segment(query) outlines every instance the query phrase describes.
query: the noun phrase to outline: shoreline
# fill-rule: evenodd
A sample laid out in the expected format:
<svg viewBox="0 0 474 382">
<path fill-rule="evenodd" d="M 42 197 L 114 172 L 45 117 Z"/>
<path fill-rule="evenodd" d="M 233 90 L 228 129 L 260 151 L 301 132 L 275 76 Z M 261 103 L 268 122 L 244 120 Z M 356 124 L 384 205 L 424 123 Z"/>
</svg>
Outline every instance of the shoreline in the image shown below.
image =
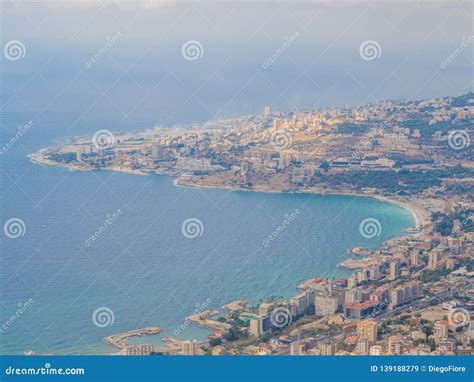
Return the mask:
<svg viewBox="0 0 474 382">
<path fill-rule="evenodd" d="M 422 209 L 411 201 L 402 201 L 385 195 L 367 194 L 340 190 L 342 191 L 333 191 L 304 189 L 306 190 L 297 190 L 292 193 L 299 194 L 308 194 L 324 196 L 326 195 L 339 196 L 367 197 L 376 199 L 383 202 L 399 206 L 409 211 L 412 216 L 414 221 L 414 225 L 413 229 L 420 230 L 429 222 L 428 216 L 428 212 Z M 192 188 L 219 189 L 235 191 L 267 193 L 272 194 L 289 194 L 280 190 L 274 190 L 262 188 L 237 188 L 228 186 L 224 186 L 184 183 L 180 183 L 180 179 L 179 176 L 175 176 L 174 183 L 178 187 L 188 187 Z"/>
<path fill-rule="evenodd" d="M 49 149 L 44 148 L 37 152 L 27 155 L 32 162 L 43 165 L 62 167 L 74 171 L 107 171 L 120 172 L 135 175 L 147 176 L 148 175 L 162 175 L 174 177 L 174 185 L 178 187 L 186 187 L 249 192 L 254 192 L 274 194 L 282 194 L 289 193 L 278 189 L 272 189 L 264 187 L 248 188 L 238 188 L 229 186 L 209 185 L 197 183 L 185 182 L 189 178 L 171 174 L 159 174 L 155 172 L 147 172 L 126 168 L 113 168 L 95 169 L 84 166 L 56 162 L 43 158 L 42 153 Z M 301 194 L 346 196 L 361 197 L 371 197 L 380 201 L 401 207 L 409 211 L 413 218 L 414 224 L 413 230 L 419 231 L 429 223 L 429 213 L 410 200 L 399 200 L 392 196 L 360 193 L 349 190 L 331 191 L 316 188 L 310 189 L 296 190 L 292 193 Z"/>
</svg>

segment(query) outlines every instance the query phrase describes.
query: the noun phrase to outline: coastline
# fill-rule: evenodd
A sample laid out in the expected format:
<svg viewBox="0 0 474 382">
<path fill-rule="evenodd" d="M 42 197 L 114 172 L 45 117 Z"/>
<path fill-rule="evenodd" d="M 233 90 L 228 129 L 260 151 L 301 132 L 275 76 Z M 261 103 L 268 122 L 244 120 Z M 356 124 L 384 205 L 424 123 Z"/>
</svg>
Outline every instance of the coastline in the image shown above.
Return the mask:
<svg viewBox="0 0 474 382">
<path fill-rule="evenodd" d="M 138 170 L 134 170 L 129 168 L 119 167 L 106 167 L 99 169 L 92 168 L 85 166 L 78 165 L 67 163 L 56 162 L 45 158 L 41 155 L 43 151 L 48 149 L 43 149 L 38 152 L 27 155 L 31 162 L 38 164 L 43 165 L 54 167 L 60 167 L 69 169 L 71 171 L 105 171 L 120 172 L 135 175 L 139 175 L 143 176 L 150 175 L 150 173 Z"/>
<path fill-rule="evenodd" d="M 160 174 L 127 168 L 112 168 L 108 167 L 101 169 L 95 169 L 85 166 L 56 162 L 46 159 L 42 154 L 49 149 L 45 148 L 37 152 L 28 155 L 31 161 L 35 163 L 50 166 L 56 166 L 66 168 L 73 171 L 112 171 L 125 173 L 135 175 L 152 175 L 150 174 L 173 176 L 175 186 L 180 187 L 186 187 L 216 189 L 221 189 L 235 191 L 255 192 L 279 194 L 286 193 L 283 189 L 266 187 L 240 188 L 225 185 L 207 184 L 188 181 L 192 178 L 173 174 Z M 341 196 L 366 197 L 371 197 L 383 202 L 399 206 L 409 211 L 413 217 L 414 223 L 414 227 L 409 229 L 419 231 L 430 222 L 429 216 L 429 212 L 420 207 L 412 200 L 400 200 L 392 196 L 363 193 L 350 190 L 339 190 L 333 191 L 322 188 L 314 187 L 292 191 L 296 194 L 330 195 Z"/>
<path fill-rule="evenodd" d="M 413 217 L 414 225 L 413 229 L 420 230 L 429 222 L 428 211 L 426 211 L 421 208 L 412 201 L 402 201 L 395 198 L 384 195 L 368 194 L 354 192 L 349 190 L 331 191 L 320 189 L 304 189 L 300 190 L 296 190 L 292 193 L 299 194 L 327 195 L 342 196 L 365 197 L 371 197 L 383 202 L 396 205 L 409 211 Z M 208 185 L 200 183 L 195 183 L 183 182 L 183 178 L 175 177 L 174 184 L 178 187 L 206 188 L 209 189 L 222 189 L 234 191 L 252 192 L 256 192 L 274 194 L 281 194 L 286 192 L 280 190 L 276 190 L 268 188 L 239 188 L 228 186 Z"/>
</svg>

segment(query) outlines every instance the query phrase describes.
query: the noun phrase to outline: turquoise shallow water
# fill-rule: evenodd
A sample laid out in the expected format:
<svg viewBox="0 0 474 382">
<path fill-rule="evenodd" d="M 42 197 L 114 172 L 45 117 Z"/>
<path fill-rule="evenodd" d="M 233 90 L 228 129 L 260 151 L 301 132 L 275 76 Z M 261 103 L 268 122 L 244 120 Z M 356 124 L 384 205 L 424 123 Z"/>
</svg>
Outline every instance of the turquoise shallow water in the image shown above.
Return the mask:
<svg viewBox="0 0 474 382">
<path fill-rule="evenodd" d="M 400 207 L 363 197 L 273 194 L 176 187 L 172 178 L 161 176 L 144 177 L 110 172 L 78 172 L 33 164 L 23 157 L 17 161 L 16 186 L 8 187 L 8 178 L 3 196 L 2 222 L 11 217 L 20 217 L 26 224 L 25 235 L 16 239 L 2 238 L 2 260 L 1 277 L 2 305 L 0 321 L 9 323 L 1 335 L 1 353 L 20 353 L 26 350 L 56 353 L 83 353 L 112 352 L 111 348 L 101 341 L 106 335 L 145 326 L 159 326 L 165 329 L 163 334 L 145 340 L 162 346 L 161 336 L 176 335 L 183 338 L 203 337 L 209 332 L 191 325 L 179 330 L 186 317 L 199 307 L 217 308 L 234 299 L 246 298 L 255 303 L 272 295 L 287 297 L 293 295 L 297 282 L 310 277 L 348 275 L 346 271 L 337 268 L 336 264 L 347 257 L 346 250 L 353 246 L 375 247 L 414 223 L 411 214 Z M 368 217 L 380 220 L 382 228 L 380 236 L 369 240 L 359 234 L 359 222 Z M 92 319 L 93 312 L 100 307 L 108 307 L 114 314 L 114 324 L 103 328 L 95 326 Z M 197 218 L 203 223 L 202 235 L 192 239 L 182 235 L 182 223 L 189 218 Z M 262 241 L 283 223 L 285 215 L 297 211 L 296 217 L 266 247 Z M 120 208 L 120 212 L 90 246 L 85 241 L 103 226 L 107 218 Z M 30 299 L 34 302 L 12 322 L 7 320 L 17 311 L 17 305 Z"/>
</svg>

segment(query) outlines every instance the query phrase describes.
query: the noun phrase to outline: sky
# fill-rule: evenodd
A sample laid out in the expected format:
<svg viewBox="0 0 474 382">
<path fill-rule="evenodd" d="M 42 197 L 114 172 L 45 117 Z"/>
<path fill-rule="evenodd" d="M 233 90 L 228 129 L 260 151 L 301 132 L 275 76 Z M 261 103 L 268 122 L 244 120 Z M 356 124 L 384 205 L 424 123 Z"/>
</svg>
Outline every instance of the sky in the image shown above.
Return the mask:
<svg viewBox="0 0 474 382">
<path fill-rule="evenodd" d="M 137 124 L 144 127 L 152 125 L 170 125 L 261 112 L 265 104 L 280 110 L 361 104 L 387 99 L 416 99 L 460 94 L 472 90 L 473 45 L 472 40 L 472 1 L 410 2 L 307 1 L 293 2 L 242 2 L 84 1 L 6 1 L 2 3 L 1 43 L 4 48 L 10 41 L 20 41 L 24 47 L 23 58 L 12 61 L 2 57 L 1 66 L 2 103 L 0 109 L 6 119 L 24 113 L 42 120 L 65 118 L 69 130 L 74 131 L 76 120 Z M 453 53 L 456 57 L 447 65 L 442 66 Z"/>
</svg>

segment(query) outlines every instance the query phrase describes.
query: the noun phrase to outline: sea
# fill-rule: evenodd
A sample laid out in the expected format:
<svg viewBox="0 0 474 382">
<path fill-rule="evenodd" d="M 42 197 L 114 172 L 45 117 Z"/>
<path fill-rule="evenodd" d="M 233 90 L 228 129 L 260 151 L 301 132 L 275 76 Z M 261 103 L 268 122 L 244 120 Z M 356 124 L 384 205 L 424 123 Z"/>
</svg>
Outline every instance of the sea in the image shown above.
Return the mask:
<svg viewBox="0 0 474 382">
<path fill-rule="evenodd" d="M 268 8 L 272 5 L 225 5 L 221 8 L 189 7 L 189 13 L 175 7 L 123 10 L 121 5 L 71 8 L 49 2 L 5 7 L 2 47 L 11 41 L 21 41 L 19 56 L 2 57 L 1 77 L 0 190 L 1 251 L 0 264 L 0 354 L 21 354 L 26 351 L 57 354 L 107 354 L 116 351 L 102 340 L 111 334 L 155 325 L 164 329 L 158 336 L 134 338 L 130 343 L 145 342 L 163 348 L 165 337 L 204 339 L 210 332 L 186 322 L 185 317 L 199 310 L 220 308 L 234 299 L 247 299 L 252 306 L 271 298 L 287 298 L 297 293 L 296 284 L 311 277 L 347 277 L 351 272 L 337 267 L 353 246 L 376 248 L 415 223 L 408 210 L 368 197 L 260 193 L 176 186 L 172 176 L 142 176 L 104 171 L 82 172 L 32 163 L 28 155 L 43 148 L 64 144 L 77 136 L 90 136 L 101 129 L 119 132 L 190 124 L 215 119 L 262 113 L 265 104 L 277 110 L 358 104 L 383 99 L 418 98 L 446 95 L 446 80 L 451 94 L 463 93 L 471 66 L 463 56 L 445 70 L 432 70 L 461 43 L 463 27 L 469 32 L 470 20 L 453 5 L 452 14 L 461 14 L 461 23 L 448 20 L 446 30 L 417 34 L 419 17 L 433 25 L 444 21 L 447 4 L 406 13 L 404 7 L 385 9 L 353 5 L 340 12 L 339 7 L 300 5 L 290 10 Z M 382 49 L 374 60 L 362 59 L 358 48 L 365 41 L 376 40 Z M 378 222 L 376 235 L 361 235 L 360 224 L 368 219 Z M 197 57 L 185 58 L 184 44 L 199 41 Z M 355 25 L 350 34 L 341 39 L 341 28 Z M 400 33 L 385 33 L 387 23 Z"/>
</svg>

